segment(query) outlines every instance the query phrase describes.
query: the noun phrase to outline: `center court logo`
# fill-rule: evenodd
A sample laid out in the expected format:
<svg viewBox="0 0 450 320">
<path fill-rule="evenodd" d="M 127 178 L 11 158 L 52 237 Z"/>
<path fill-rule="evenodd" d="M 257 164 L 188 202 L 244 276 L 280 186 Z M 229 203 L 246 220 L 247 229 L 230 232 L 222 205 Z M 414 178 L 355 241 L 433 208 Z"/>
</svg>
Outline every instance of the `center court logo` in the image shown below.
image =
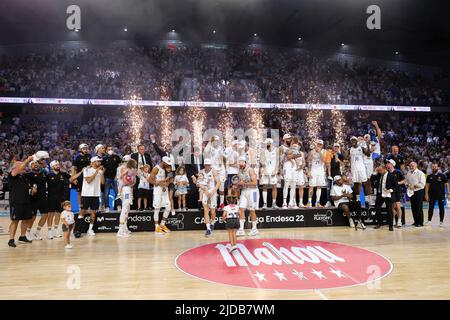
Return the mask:
<svg viewBox="0 0 450 320">
<path fill-rule="evenodd" d="M 233 254 L 228 251 L 229 244 L 223 243 L 214 243 L 194 248 L 180 254 L 175 261 L 176 266 L 182 271 L 189 275 L 207 281 L 236 286 L 252 288 L 287 290 L 300 290 L 334 288 L 365 284 L 379 279 L 389 274 L 393 268 L 390 261 L 376 253 L 360 248 L 336 243 L 308 240 L 278 239 L 252 239 L 238 242 L 238 249 Z M 375 278 L 372 271 L 374 268 L 378 271 Z"/>
</svg>

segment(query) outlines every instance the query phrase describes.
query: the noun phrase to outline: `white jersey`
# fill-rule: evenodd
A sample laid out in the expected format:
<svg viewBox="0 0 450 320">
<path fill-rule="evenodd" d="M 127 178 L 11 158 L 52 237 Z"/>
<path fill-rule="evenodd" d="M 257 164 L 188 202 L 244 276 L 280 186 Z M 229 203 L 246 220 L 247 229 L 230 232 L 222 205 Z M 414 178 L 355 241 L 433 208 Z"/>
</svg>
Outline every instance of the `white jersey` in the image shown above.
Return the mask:
<svg viewBox="0 0 450 320">
<path fill-rule="evenodd" d="M 296 181 L 297 179 L 297 169 L 295 160 L 291 159 L 293 160 L 286 160 L 283 165 L 283 172 L 284 180 L 287 181 Z"/>
<path fill-rule="evenodd" d="M 221 171 L 225 169 L 224 165 L 223 160 L 224 153 L 221 147 L 217 147 L 217 148 L 211 146 L 210 151 L 210 159 L 212 162 L 212 168 L 217 171 Z"/>
<path fill-rule="evenodd" d="M 168 188 L 166 187 L 156 186 L 155 184 L 153 191 L 153 207 L 155 208 L 159 208 L 164 207 L 166 208 L 170 207 L 169 195 Z M 165 180 L 167 176 L 166 174 L 166 170 L 161 167 L 159 166 L 161 165 L 156 165 L 155 168 L 157 168 L 158 172 L 155 178 L 155 182 L 160 182 Z"/>
<path fill-rule="evenodd" d="M 370 153 L 368 157 L 366 154 L 363 154 L 363 161 L 365 164 L 372 163 L 373 163 L 373 159 L 372 157 L 373 151 L 371 152 Z"/>
<path fill-rule="evenodd" d="M 320 154 L 314 150 L 312 150 L 311 171 L 312 174 L 324 175 L 325 173 L 325 162 L 320 158 Z M 322 148 L 321 152 L 324 158 L 326 150 L 323 150 Z"/>
<path fill-rule="evenodd" d="M 214 189 L 216 185 L 216 182 L 214 176 L 214 170 L 212 169 L 208 172 L 206 172 L 203 168 L 201 171 L 202 175 L 203 173 L 203 178 L 201 184 L 206 187 L 209 191 Z"/>
<path fill-rule="evenodd" d="M 230 166 L 232 165 L 236 165 L 238 164 L 239 154 L 237 150 L 233 150 L 233 148 L 232 147 L 228 147 L 225 151 L 226 158 L 226 162 L 227 166 L 226 165 L 227 174 L 237 174 L 239 170 L 237 166 Z"/>
<path fill-rule="evenodd" d="M 160 182 L 165 180 L 166 178 L 166 170 L 161 167 L 158 165 L 157 165 L 154 167 L 158 169 L 158 172 L 155 178 L 156 182 Z"/>
<path fill-rule="evenodd" d="M 272 150 L 268 150 L 267 148 L 262 152 L 264 152 L 263 157 L 263 162 L 265 163 L 261 163 L 265 166 L 267 176 L 268 175 L 276 175 L 278 170 L 277 165 L 278 149 L 276 148 L 272 148 Z"/>
<path fill-rule="evenodd" d="M 238 206 L 234 204 L 231 204 L 226 206 L 222 209 L 226 212 L 226 217 L 229 218 L 238 218 L 239 216 L 239 206 Z"/>
<path fill-rule="evenodd" d="M 355 148 L 356 147 L 351 147 L 350 150 L 350 161 L 351 167 L 364 167 L 364 158 L 363 160 L 364 155 L 363 148 L 359 145 Z"/>
</svg>

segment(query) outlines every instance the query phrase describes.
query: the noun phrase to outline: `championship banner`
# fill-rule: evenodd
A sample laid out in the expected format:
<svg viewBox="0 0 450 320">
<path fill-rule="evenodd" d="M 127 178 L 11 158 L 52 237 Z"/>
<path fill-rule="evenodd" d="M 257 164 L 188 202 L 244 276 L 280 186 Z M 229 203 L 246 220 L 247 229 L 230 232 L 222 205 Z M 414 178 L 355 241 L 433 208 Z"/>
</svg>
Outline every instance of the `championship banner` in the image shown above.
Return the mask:
<svg viewBox="0 0 450 320">
<path fill-rule="evenodd" d="M 281 228 L 308 227 L 330 227 L 349 226 L 348 219 L 336 208 L 307 208 L 309 209 L 291 210 L 257 210 L 258 229 Z M 182 211 L 178 212 L 174 215 L 169 215 L 166 223 L 172 231 L 197 230 L 205 230 L 205 226 L 203 212 L 198 210 L 191 210 L 186 212 Z M 150 232 L 154 232 L 153 211 L 144 211 L 140 212 L 134 211 L 129 213 L 128 222 L 128 228 L 133 232 L 139 232 L 143 231 Z M 117 232 L 119 227 L 119 213 L 109 212 L 111 213 L 98 213 L 94 225 L 95 232 Z M 361 216 L 367 226 L 375 224 L 375 209 L 371 208 L 367 210 L 362 208 Z M 215 230 L 225 230 L 225 224 L 219 211 L 216 218 Z M 86 214 L 82 228 L 83 232 L 87 232 L 90 217 Z M 250 228 L 250 218 L 246 214 L 246 228 Z M 386 209 L 383 207 L 382 212 L 383 220 L 386 220 Z M 352 215 L 356 215 L 353 211 Z M 162 218 L 162 211 L 160 215 Z"/>
</svg>

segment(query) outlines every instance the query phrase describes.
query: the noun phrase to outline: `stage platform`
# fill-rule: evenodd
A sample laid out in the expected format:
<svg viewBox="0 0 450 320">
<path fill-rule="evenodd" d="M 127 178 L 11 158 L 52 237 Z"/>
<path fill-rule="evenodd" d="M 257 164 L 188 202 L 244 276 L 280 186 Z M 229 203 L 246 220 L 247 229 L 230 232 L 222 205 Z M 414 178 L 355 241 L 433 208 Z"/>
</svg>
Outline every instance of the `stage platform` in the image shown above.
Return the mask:
<svg viewBox="0 0 450 320">
<path fill-rule="evenodd" d="M 258 224 L 258 228 L 285 228 L 308 227 L 324 227 L 349 226 L 348 219 L 336 208 L 330 207 L 328 208 L 277 209 L 257 210 Z M 196 230 L 203 230 L 205 227 L 203 215 L 203 211 L 193 209 L 186 211 L 176 211 L 176 215 L 170 215 L 166 223 L 172 231 Z M 154 231 L 153 210 L 147 211 L 131 211 L 128 220 L 128 227 L 132 232 L 149 231 Z M 93 229 L 97 232 L 117 232 L 119 225 L 118 219 L 120 213 L 116 211 L 106 213 L 98 213 Z M 375 208 L 364 209 L 363 207 L 361 214 L 366 224 L 374 224 Z M 225 229 L 225 225 L 222 219 L 222 212 L 218 210 L 215 225 L 215 229 Z M 87 230 L 90 217 L 86 216 L 81 230 Z M 248 214 L 246 216 L 246 228 L 250 227 L 250 222 Z M 385 214 L 384 210 L 381 214 Z"/>
</svg>

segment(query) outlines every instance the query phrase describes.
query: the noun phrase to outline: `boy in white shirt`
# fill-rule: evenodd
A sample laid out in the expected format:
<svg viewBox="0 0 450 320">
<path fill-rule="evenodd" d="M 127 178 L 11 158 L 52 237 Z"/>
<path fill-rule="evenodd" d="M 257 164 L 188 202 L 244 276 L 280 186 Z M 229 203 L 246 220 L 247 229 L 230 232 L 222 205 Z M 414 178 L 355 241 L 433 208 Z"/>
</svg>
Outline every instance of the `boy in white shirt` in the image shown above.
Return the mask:
<svg viewBox="0 0 450 320">
<path fill-rule="evenodd" d="M 70 243 L 70 239 L 71 233 L 74 227 L 75 220 L 74 219 L 74 214 L 73 214 L 70 201 L 64 201 L 61 205 L 64 210 L 61 214 L 62 230 L 64 233 L 64 239 L 65 249 L 72 249 L 73 247 Z"/>
</svg>

